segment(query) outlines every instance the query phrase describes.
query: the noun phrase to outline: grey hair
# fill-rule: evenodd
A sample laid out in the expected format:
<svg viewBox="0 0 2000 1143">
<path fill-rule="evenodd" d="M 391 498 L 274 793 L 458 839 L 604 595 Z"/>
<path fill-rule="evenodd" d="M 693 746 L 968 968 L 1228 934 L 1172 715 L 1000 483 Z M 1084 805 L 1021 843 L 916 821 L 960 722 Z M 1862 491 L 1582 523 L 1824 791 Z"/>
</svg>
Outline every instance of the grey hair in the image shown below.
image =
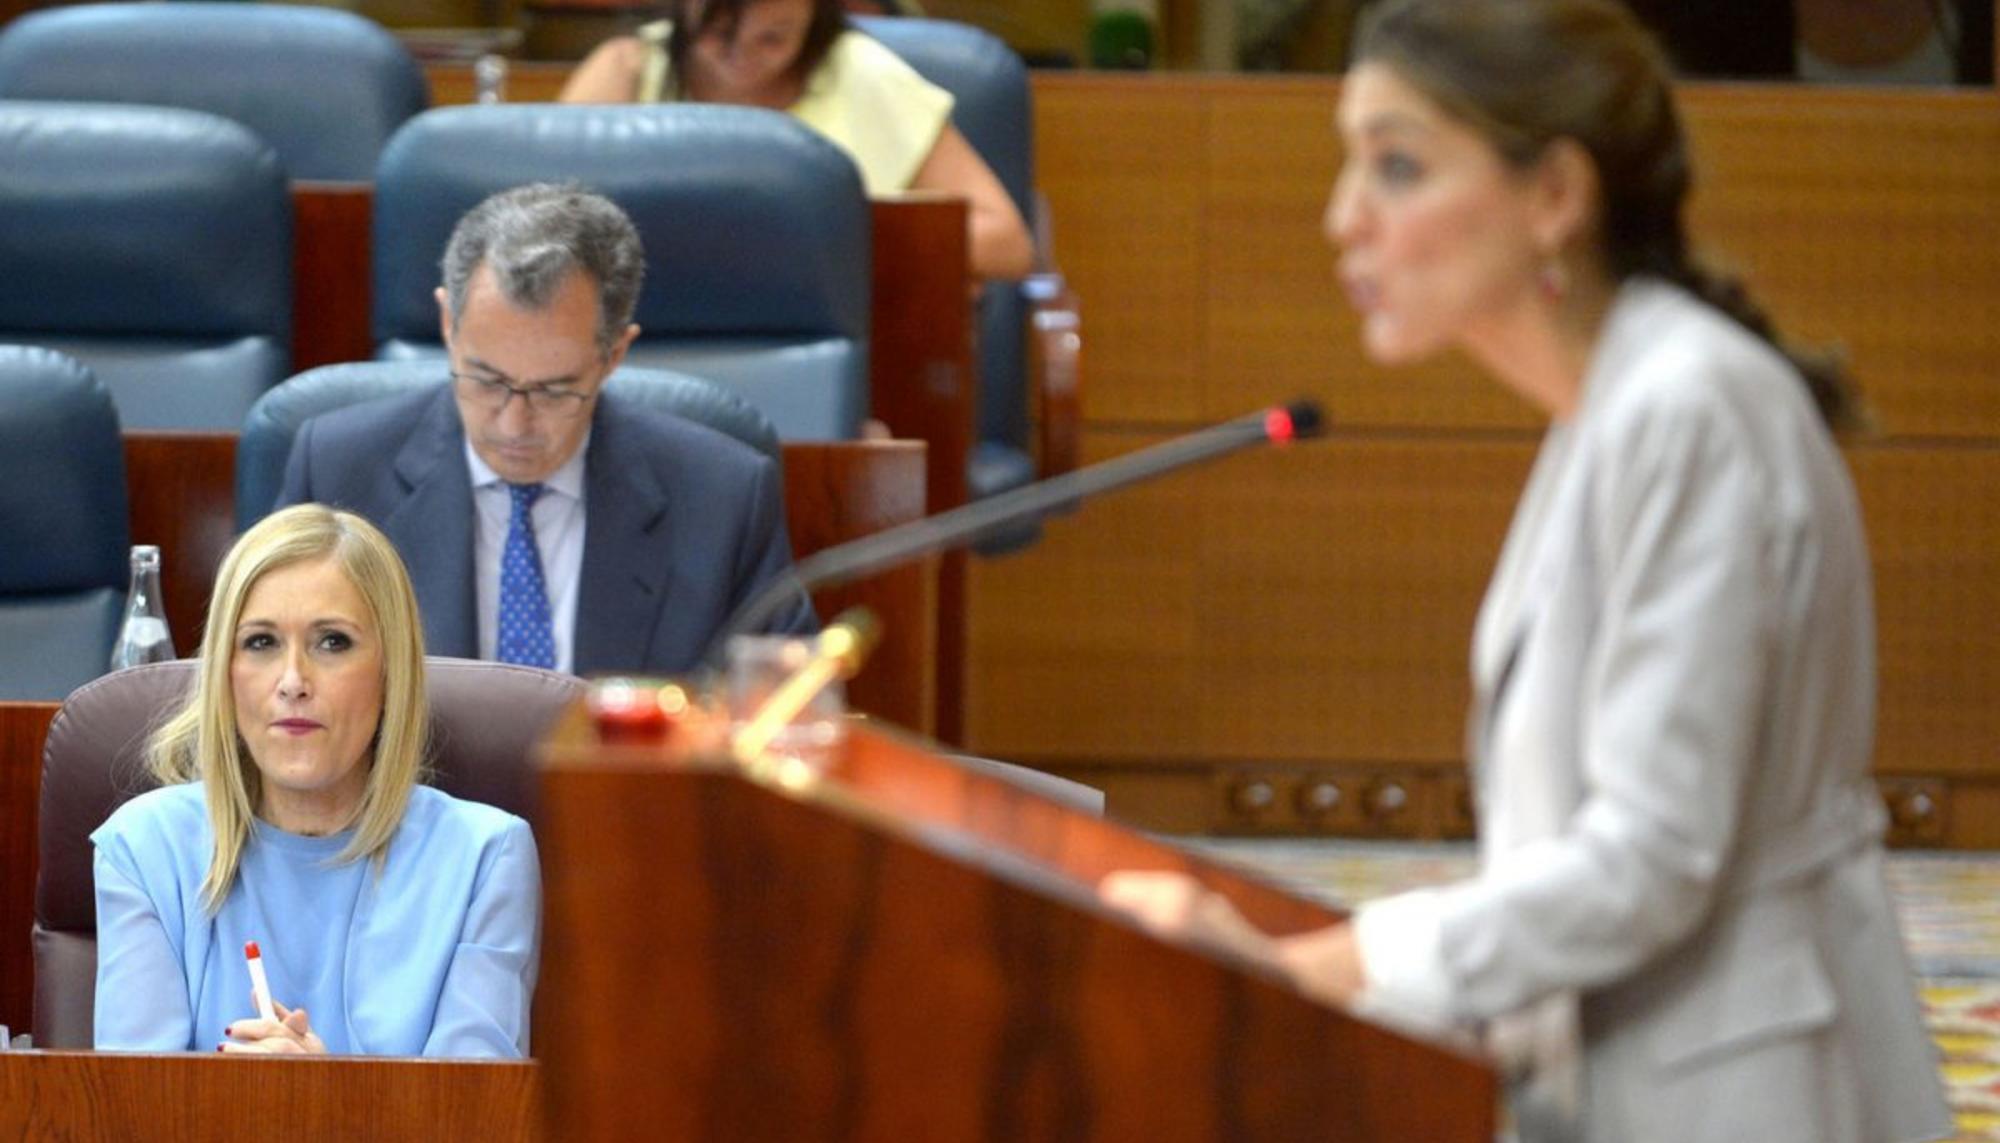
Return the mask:
<svg viewBox="0 0 2000 1143">
<path fill-rule="evenodd" d="M 493 194 L 464 215 L 454 229 L 440 264 L 454 330 L 462 316 L 470 281 L 482 263 L 490 267 L 502 295 L 514 306 L 538 310 L 548 306 L 572 270 L 582 270 L 599 288 L 598 348 L 608 354 L 632 320 L 645 270 L 643 246 L 633 222 L 615 203 L 576 184 L 533 183 Z"/>
</svg>

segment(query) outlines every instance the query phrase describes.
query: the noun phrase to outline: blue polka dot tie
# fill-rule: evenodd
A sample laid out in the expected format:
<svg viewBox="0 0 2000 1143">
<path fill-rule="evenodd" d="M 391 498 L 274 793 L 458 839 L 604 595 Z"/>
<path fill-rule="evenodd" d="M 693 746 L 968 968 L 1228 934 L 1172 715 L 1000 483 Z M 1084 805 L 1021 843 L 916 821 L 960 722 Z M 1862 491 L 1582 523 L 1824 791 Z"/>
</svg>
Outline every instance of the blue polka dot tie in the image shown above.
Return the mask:
<svg viewBox="0 0 2000 1143">
<path fill-rule="evenodd" d="M 498 661 L 547 668 L 554 667 L 553 631 L 542 566 L 535 539 L 531 508 L 544 490 L 543 484 L 507 484 L 512 499 L 509 529 L 501 557 L 497 649 Z"/>
</svg>

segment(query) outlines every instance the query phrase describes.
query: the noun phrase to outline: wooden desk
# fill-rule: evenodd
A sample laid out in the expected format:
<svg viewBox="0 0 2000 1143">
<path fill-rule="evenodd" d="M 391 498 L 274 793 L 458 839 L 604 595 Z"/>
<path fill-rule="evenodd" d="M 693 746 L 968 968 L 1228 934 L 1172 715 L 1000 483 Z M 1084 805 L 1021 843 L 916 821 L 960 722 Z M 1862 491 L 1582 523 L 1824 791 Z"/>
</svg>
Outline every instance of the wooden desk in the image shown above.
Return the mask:
<svg viewBox="0 0 2000 1143">
<path fill-rule="evenodd" d="M 359 1058 L 270 1060 L 208 1054 L 157 1055 L 96 1053 L 0 1052 L 0 1138 L 67 1140 L 210 1140 L 274 1132 L 296 1139 L 395 1141 L 471 1140 L 518 1143 L 538 1139 L 537 1068 L 533 1063 L 406 1060 Z"/>
</svg>

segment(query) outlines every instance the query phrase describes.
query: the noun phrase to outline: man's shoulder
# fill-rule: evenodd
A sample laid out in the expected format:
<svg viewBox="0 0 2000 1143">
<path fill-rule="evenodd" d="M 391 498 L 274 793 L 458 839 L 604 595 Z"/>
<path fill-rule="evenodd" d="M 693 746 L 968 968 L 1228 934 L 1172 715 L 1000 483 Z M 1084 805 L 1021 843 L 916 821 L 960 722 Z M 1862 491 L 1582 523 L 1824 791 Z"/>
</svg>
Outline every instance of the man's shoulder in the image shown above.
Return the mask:
<svg viewBox="0 0 2000 1143">
<path fill-rule="evenodd" d="M 605 422 L 612 429 L 606 440 L 609 447 L 635 450 L 661 462 L 675 466 L 694 465 L 718 469 L 722 473 L 748 473 L 773 463 L 772 458 L 755 447 L 723 431 L 684 416 L 607 394 L 603 399 Z"/>
</svg>

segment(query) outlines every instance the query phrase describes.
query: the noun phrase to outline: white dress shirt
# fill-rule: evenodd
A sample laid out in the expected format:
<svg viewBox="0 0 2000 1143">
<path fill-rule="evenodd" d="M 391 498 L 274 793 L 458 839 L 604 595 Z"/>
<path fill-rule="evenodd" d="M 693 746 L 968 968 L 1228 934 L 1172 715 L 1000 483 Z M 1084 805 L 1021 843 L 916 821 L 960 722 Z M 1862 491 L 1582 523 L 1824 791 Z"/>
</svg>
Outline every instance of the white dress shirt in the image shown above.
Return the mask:
<svg viewBox="0 0 2000 1143">
<path fill-rule="evenodd" d="M 543 482 L 544 490 L 530 509 L 551 616 L 555 654 L 554 668 L 563 672 L 573 672 L 577 607 L 585 530 L 584 473 L 589 440 L 587 433 L 574 455 Z M 464 447 L 475 503 L 474 564 L 480 658 L 496 659 L 500 564 L 510 525 L 511 497 L 505 482 L 479 457 L 468 439 Z"/>
</svg>

